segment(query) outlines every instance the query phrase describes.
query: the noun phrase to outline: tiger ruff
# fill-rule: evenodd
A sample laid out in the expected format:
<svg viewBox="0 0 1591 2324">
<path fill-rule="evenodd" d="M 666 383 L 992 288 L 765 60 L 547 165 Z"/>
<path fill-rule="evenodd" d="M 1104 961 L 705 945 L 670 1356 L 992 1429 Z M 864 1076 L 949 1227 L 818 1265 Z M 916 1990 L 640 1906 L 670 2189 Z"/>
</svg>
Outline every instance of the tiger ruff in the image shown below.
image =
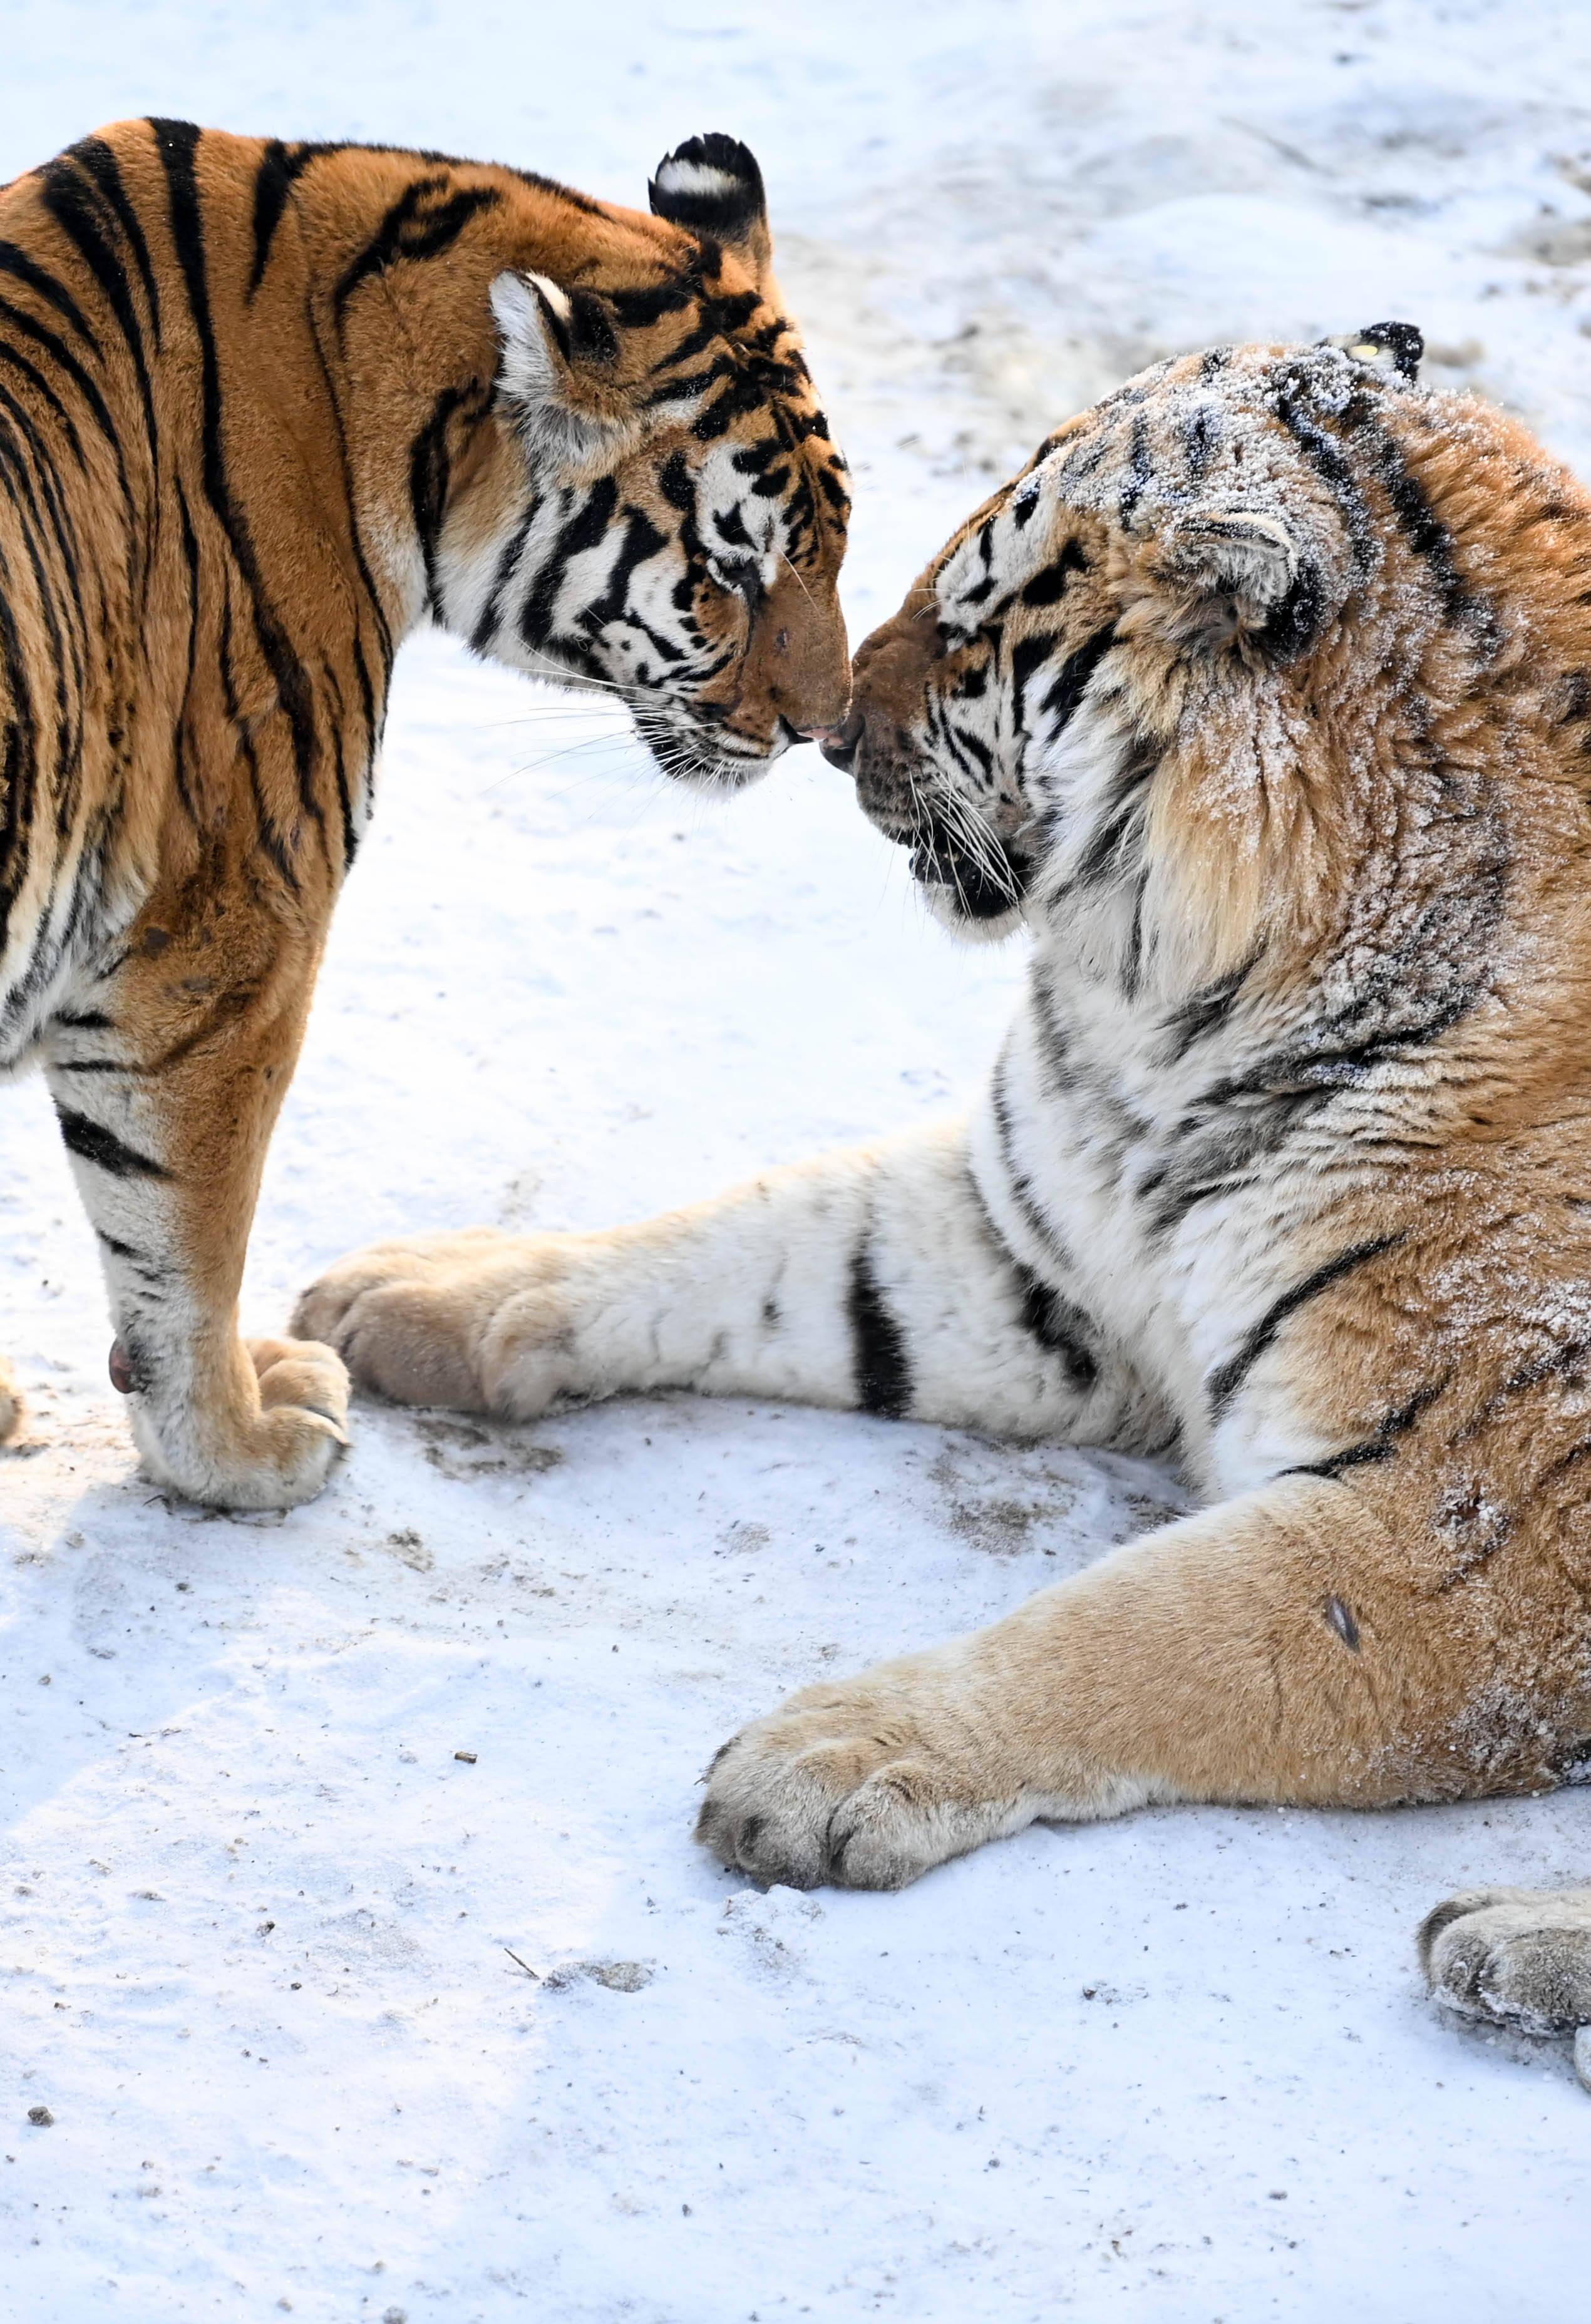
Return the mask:
<svg viewBox="0 0 1591 2324">
<path fill-rule="evenodd" d="M 903 1622 L 901 1659 L 801 1692 L 726 1744 L 712 1768 L 698 1836 L 727 1863 L 766 1881 L 889 1886 L 1041 1816 L 1081 1820 L 1178 1800 L 1376 1804 L 1548 1788 L 1581 1767 L 1591 1727 L 1591 500 L 1516 424 L 1478 402 L 1417 386 L 1418 334 L 1385 326 L 1348 346 L 1227 348 L 1159 366 L 1061 429 L 962 529 L 856 658 L 853 714 L 828 747 L 946 918 L 970 929 L 1031 928 L 1027 993 L 973 1119 L 776 1171 L 701 1206 L 599 1235 L 443 1237 L 383 1245 L 342 1263 L 302 1303 L 303 1325 L 347 1350 L 356 1375 L 397 1396 L 526 1416 L 563 1400 L 668 1387 L 796 1398 L 1008 1434 L 1178 1453 L 1204 1505 L 951 1646 L 930 1646 L 931 1608 Z"/>
<path fill-rule="evenodd" d="M 315 1493 L 345 1437 L 347 1375 L 328 1348 L 238 1339 L 236 1297 L 265 1145 L 294 1061 L 329 915 L 370 814 L 374 770 L 395 647 L 426 614 L 504 663 L 618 695 L 668 772 L 719 788 L 755 776 L 806 727 L 842 715 L 849 676 L 835 586 L 847 507 L 843 472 L 773 281 L 761 177 L 746 149 L 724 137 L 690 140 L 659 168 L 649 217 L 596 202 L 530 173 L 393 150 L 254 141 L 145 120 L 96 135 L 0 192 L 0 1072 L 42 1061 L 105 1263 L 117 1335 L 111 1365 L 153 1476 L 206 1502 L 277 1507 Z M 14 1381 L 0 1386 L 0 1436 L 17 1421 Z"/>
</svg>

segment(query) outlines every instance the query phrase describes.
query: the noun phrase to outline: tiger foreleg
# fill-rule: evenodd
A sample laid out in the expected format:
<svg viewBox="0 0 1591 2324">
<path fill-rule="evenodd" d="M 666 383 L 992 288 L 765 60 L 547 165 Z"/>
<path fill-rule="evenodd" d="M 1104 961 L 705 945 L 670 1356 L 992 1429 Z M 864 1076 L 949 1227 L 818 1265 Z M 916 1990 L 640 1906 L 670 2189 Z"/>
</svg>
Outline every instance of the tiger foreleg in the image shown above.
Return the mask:
<svg viewBox="0 0 1591 2324">
<path fill-rule="evenodd" d="M 199 1502 L 236 1508 L 285 1508 L 318 1493 L 346 1440 L 347 1373 L 330 1349 L 285 1341 L 243 1342 L 237 1326 L 238 1292 L 266 1148 L 296 1058 L 319 952 L 316 937 L 239 908 L 234 894 L 224 918 L 190 929 L 142 918 L 123 963 L 54 1026 L 46 1072 L 81 1194 L 97 1237 L 114 1317 L 111 1379 L 129 1397 L 133 1429 L 146 1470 L 156 1481 Z"/>
<path fill-rule="evenodd" d="M 1337 1481 L 1296 1476 L 1176 1523 L 1114 1554 L 979 1633 L 805 1690 L 735 1735 L 713 1764 L 697 1836 L 727 1865 L 767 1882 L 898 1887 L 943 1860 L 1041 1819 L 1092 1820 L 1149 1803 L 1178 1801 L 1369 1806 L 1550 1786 L 1586 1718 L 1586 1635 L 1578 1605 L 1559 1605 L 1543 1573 L 1539 1600 L 1486 1607 L 1433 1589 L 1426 1517 L 1397 1526 Z M 1543 1695 L 1548 1673 L 1564 1680 L 1553 1702 Z"/>
<path fill-rule="evenodd" d="M 1014 1436 L 1072 1435 L 1096 1441 L 1156 1434 L 1144 1396 L 1091 1321 L 1020 1269 L 996 1237 L 968 1169 L 965 1130 L 957 1124 L 772 1171 L 709 1202 L 603 1233 L 512 1237 L 482 1231 L 380 1243 L 338 1264 L 303 1296 L 294 1326 L 340 1349 L 357 1379 L 399 1399 L 529 1417 L 556 1404 L 668 1388 L 779 1398 L 968 1425 Z"/>
</svg>

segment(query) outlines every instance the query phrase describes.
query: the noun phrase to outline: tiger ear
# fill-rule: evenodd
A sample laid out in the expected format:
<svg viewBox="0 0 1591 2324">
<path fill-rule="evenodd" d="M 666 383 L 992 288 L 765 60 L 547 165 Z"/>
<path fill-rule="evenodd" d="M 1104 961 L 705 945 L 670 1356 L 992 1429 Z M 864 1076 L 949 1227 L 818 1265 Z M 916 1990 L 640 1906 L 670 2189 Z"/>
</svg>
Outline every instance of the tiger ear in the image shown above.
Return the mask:
<svg viewBox="0 0 1591 2324">
<path fill-rule="evenodd" d="M 1411 383 L 1417 379 L 1425 343 L 1420 328 L 1409 323 L 1388 321 L 1371 325 L 1361 331 L 1326 343 L 1337 346 L 1357 361 L 1379 367 Z"/>
<path fill-rule="evenodd" d="M 579 466 L 616 456 L 636 423 L 629 400 L 613 375 L 619 351 L 618 333 L 606 302 L 594 291 L 565 289 L 549 277 L 534 273 L 504 272 L 492 282 L 489 295 L 503 342 L 497 389 L 535 456 L 558 466 Z"/>
<path fill-rule="evenodd" d="M 750 150 L 737 140 L 716 132 L 689 139 L 663 159 L 648 188 L 652 212 L 698 236 L 717 242 L 747 269 L 760 290 L 766 290 L 772 280 L 772 245 L 761 171 Z"/>
<path fill-rule="evenodd" d="M 1207 508 L 1176 519 L 1155 545 L 1152 561 L 1161 584 L 1170 588 L 1177 604 L 1174 626 L 1184 639 L 1217 646 L 1246 633 L 1282 658 L 1301 649 L 1315 635 L 1324 611 L 1321 577 L 1318 565 L 1286 519 L 1264 511 Z"/>
</svg>

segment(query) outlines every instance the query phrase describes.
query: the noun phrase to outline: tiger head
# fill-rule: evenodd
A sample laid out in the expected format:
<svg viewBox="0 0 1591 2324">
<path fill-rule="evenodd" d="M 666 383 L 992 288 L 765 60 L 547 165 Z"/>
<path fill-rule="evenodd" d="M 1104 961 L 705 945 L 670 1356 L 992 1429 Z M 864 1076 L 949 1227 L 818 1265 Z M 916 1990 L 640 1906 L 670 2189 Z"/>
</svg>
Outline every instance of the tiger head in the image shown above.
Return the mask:
<svg viewBox="0 0 1591 2324">
<path fill-rule="evenodd" d="M 998 936 L 1065 895 L 1077 908 L 1122 865 L 1139 865 L 1158 771 L 1173 747 L 1257 751 L 1256 722 L 1308 703 L 1314 660 L 1339 633 L 1338 617 L 1384 570 L 1390 539 L 1420 527 L 1399 448 L 1400 412 L 1430 400 L 1412 384 L 1422 343 L 1411 326 L 1391 324 L 1319 346 L 1223 348 L 1157 364 L 1062 428 L 961 527 L 855 659 L 853 706 L 844 728 L 822 741 L 827 756 L 855 775 L 861 806 L 888 835 L 911 848 L 911 869 L 936 915 L 961 935 Z"/>
<path fill-rule="evenodd" d="M 849 508 L 844 460 L 829 436 L 793 327 L 780 308 L 760 171 L 743 144 L 717 135 L 691 140 L 663 161 L 650 189 L 652 219 L 589 203 L 560 272 L 516 268 L 498 273 L 490 292 L 501 343 L 492 406 L 500 452 L 452 495 L 436 562 L 433 609 L 477 649 L 532 674 L 606 692 L 624 703 L 656 761 L 671 776 L 727 788 L 750 781 L 802 733 L 842 720 L 849 696 L 848 650 L 836 589 Z"/>
</svg>

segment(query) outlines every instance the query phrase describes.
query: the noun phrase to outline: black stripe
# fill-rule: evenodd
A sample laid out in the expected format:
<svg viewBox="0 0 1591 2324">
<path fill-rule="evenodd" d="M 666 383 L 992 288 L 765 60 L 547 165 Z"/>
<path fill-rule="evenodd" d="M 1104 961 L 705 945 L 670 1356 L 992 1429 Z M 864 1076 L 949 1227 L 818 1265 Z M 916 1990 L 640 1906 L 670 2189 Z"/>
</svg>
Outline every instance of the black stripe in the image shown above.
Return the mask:
<svg viewBox="0 0 1591 2324">
<path fill-rule="evenodd" d="M 114 1256 L 125 1261 L 149 1268 L 150 1263 L 146 1256 L 133 1246 L 107 1233 L 97 1226 L 95 1231 L 102 1245 Z"/>
<path fill-rule="evenodd" d="M 390 678 L 395 651 L 390 624 L 365 555 L 356 506 L 345 420 L 321 335 L 319 317 L 312 300 L 308 304 L 306 319 L 335 425 L 349 534 L 357 570 L 376 624 L 381 654 L 383 708 L 379 711 L 364 648 L 362 630 L 356 625 L 354 650 L 365 717 L 370 756 L 374 757 L 384 713 L 385 688 Z"/>
<path fill-rule="evenodd" d="M 375 235 L 349 264 L 336 290 L 332 308 L 339 325 L 348 300 L 362 282 L 401 259 L 418 261 L 438 256 L 452 245 L 476 213 L 501 206 L 502 195 L 486 185 L 458 189 L 430 209 L 423 207 L 430 197 L 447 192 L 447 180 L 439 176 L 429 176 L 413 181 L 386 213 Z"/>
<path fill-rule="evenodd" d="M 1160 761 L 1151 749 L 1140 745 L 1114 777 L 1107 807 L 1079 856 L 1068 888 L 1088 888 L 1111 871 L 1123 869 L 1134 821 L 1142 817 L 1147 787 L 1158 770 Z"/>
<path fill-rule="evenodd" d="M 638 567 L 668 547 L 668 539 L 642 511 L 628 508 L 624 513 L 624 534 L 602 596 L 593 602 L 581 618 L 593 632 L 622 619 L 627 610 L 630 585 Z M 658 638 L 652 641 L 661 648 L 666 642 Z"/>
<path fill-rule="evenodd" d="M 1115 631 L 1113 623 L 1097 632 L 1067 659 L 1043 698 L 1042 709 L 1057 720 L 1057 733 L 1064 728 L 1078 707 L 1100 661 L 1115 641 Z"/>
<path fill-rule="evenodd" d="M 1082 1310 L 1059 1290 L 1048 1284 L 1012 1253 L 1007 1256 L 1020 1293 L 1020 1312 L 1022 1327 L 1048 1351 L 1062 1361 L 1072 1388 L 1083 1394 L 1097 1380 L 1099 1366 L 1087 1341 L 1088 1320 Z"/>
<path fill-rule="evenodd" d="M 1168 1037 L 1168 1062 L 1179 1062 L 1192 1047 L 1226 1022 L 1247 977 L 1260 959 L 1263 947 L 1256 947 L 1238 967 L 1198 991 L 1167 1015 L 1165 1028 Z"/>
<path fill-rule="evenodd" d="M 1423 1414 L 1446 1390 L 1451 1376 L 1445 1373 L 1441 1379 L 1417 1390 L 1405 1403 L 1384 1415 L 1370 1436 L 1318 1463 L 1300 1464 L 1281 1472 L 1290 1475 L 1311 1475 L 1334 1479 L 1347 1469 L 1378 1463 L 1393 1456 L 1398 1440 L 1410 1432 Z"/>
<path fill-rule="evenodd" d="M 86 471 L 87 464 L 82 444 L 75 421 L 49 383 L 32 363 L 4 339 L 0 337 L 0 362 L 5 363 L 27 383 L 49 406 L 71 451 L 79 471 Z M 0 300 L 0 317 L 8 314 L 7 302 Z"/>
<path fill-rule="evenodd" d="M 601 478 L 563 526 L 523 606 L 520 618 L 521 633 L 528 645 L 540 648 L 547 642 L 560 587 L 572 558 L 599 545 L 614 516 L 619 497 L 616 481 L 611 476 Z"/>
<path fill-rule="evenodd" d="M 188 772 L 189 715 L 193 702 L 197 674 L 199 619 L 201 590 L 200 557 L 187 495 L 179 476 L 175 481 L 188 587 L 188 630 L 185 683 L 175 722 L 174 770 L 180 800 L 190 821 L 197 826 L 200 819 Z"/>
<path fill-rule="evenodd" d="M 1042 606 L 1056 604 L 1063 595 L 1073 574 L 1089 570 L 1089 561 L 1079 542 L 1073 538 L 1066 542 L 1059 558 L 1034 576 L 1022 589 L 1020 602 L 1026 606 Z"/>
<path fill-rule="evenodd" d="M 286 884 L 296 894 L 301 881 L 290 853 L 266 803 L 260 780 L 258 757 L 248 725 L 243 721 L 233 667 L 232 586 L 230 569 L 223 565 L 221 621 L 218 663 L 227 729 L 235 739 L 248 775 L 260 842 Z"/>
<path fill-rule="evenodd" d="M 98 386 L 60 337 L 8 300 L 0 298 L 0 318 L 47 353 L 76 386 L 113 456 L 127 521 L 128 589 L 136 593 L 137 513 L 123 448 L 111 412 Z"/>
<path fill-rule="evenodd" d="M 11 606 L 11 576 L 4 557 L 0 557 L 0 663 L 4 669 L 9 713 L 4 730 L 4 749 L 0 755 L 0 946 L 6 938 L 11 908 L 26 875 L 39 781 L 38 733 L 26 659 Z"/>
<path fill-rule="evenodd" d="M 847 1308 L 852 1340 L 857 1402 L 862 1410 L 883 1416 L 900 1418 L 909 1406 L 913 1385 L 901 1327 L 883 1301 L 872 1265 L 870 1234 L 865 1234 L 852 1259 Z"/>
<path fill-rule="evenodd" d="M 323 830 L 325 818 L 315 784 L 322 751 L 308 675 L 267 595 L 248 521 L 232 497 L 222 437 L 222 395 L 216 338 L 208 296 L 203 224 L 197 187 L 196 152 L 200 133 L 191 124 L 158 120 L 152 123 L 169 184 L 171 230 L 202 356 L 203 475 L 207 499 L 223 528 L 248 590 L 257 634 L 291 730 L 300 798 L 305 811 Z"/>
<path fill-rule="evenodd" d="M 0 272 L 13 276 L 51 304 L 67 321 L 97 358 L 103 355 L 103 346 L 74 299 L 63 285 L 28 254 L 11 242 L 0 241 Z"/>
<path fill-rule="evenodd" d="M 291 148 L 274 138 L 267 143 L 256 177 L 253 225 L 254 257 L 247 295 L 251 301 L 261 285 L 271 254 L 274 235 L 294 182 L 314 161 L 348 150 L 339 143 L 296 144 Z"/>
<path fill-rule="evenodd" d="M 1279 383 L 1275 407 L 1278 418 L 1335 498 L 1349 537 L 1355 579 L 1361 582 L 1372 569 L 1376 549 L 1375 530 L 1371 512 L 1341 444 L 1309 409 L 1309 375 L 1307 370 L 1284 369 Z"/>
<path fill-rule="evenodd" d="M 344 734 L 347 724 L 345 696 L 334 668 L 328 664 L 325 676 L 334 699 L 336 715 L 330 726 L 337 789 L 343 830 L 345 872 L 351 868 L 357 852 L 358 835 L 347 772 Z"/>
<path fill-rule="evenodd" d="M 1209 1376 L 1207 1385 L 1212 1423 L 1219 1418 L 1254 1365 L 1276 1338 L 1283 1323 L 1300 1307 L 1370 1260 L 1401 1244 L 1406 1238 L 1401 1231 L 1348 1248 L 1281 1296 L 1253 1327 L 1234 1356 Z"/>
<path fill-rule="evenodd" d="M 134 364 L 143 409 L 152 467 L 158 462 L 159 434 L 143 330 L 129 288 L 125 270 L 103 232 L 88 180 L 62 156 L 41 171 L 46 205 L 95 277 L 118 324 Z"/>
<path fill-rule="evenodd" d="M 539 494 L 532 498 L 504 545 L 486 601 L 470 639 L 475 651 L 485 654 L 494 641 L 502 615 L 504 599 L 516 569 L 541 502 Z"/>
<path fill-rule="evenodd" d="M 92 135 L 69 149 L 69 156 L 79 163 L 114 213 L 134 257 L 144 292 L 155 346 L 158 351 L 162 341 L 162 322 L 156 280 L 142 225 L 127 196 L 115 156 L 103 139 Z"/>
<path fill-rule="evenodd" d="M 437 585 L 437 554 L 446 510 L 451 469 L 448 436 L 449 422 L 458 412 L 478 423 L 490 401 L 489 392 L 477 381 L 442 389 L 430 417 L 414 437 L 410 455 L 410 488 L 412 512 L 424 563 L 427 608 L 439 615 L 441 609 Z"/>
<path fill-rule="evenodd" d="M 45 521 L 23 463 L 4 434 L 0 434 L 0 471 L 13 469 L 22 494 L 12 494 L 13 508 L 33 577 L 35 600 L 46 630 L 46 666 L 53 669 L 56 716 L 55 752 L 58 774 L 70 785 L 76 771 L 80 736 L 73 735 L 69 696 L 65 642 L 57 611 L 56 591 L 51 587 L 43 559 Z M 21 412 L 7 392 L 0 388 L 0 413 L 9 409 L 14 418 Z M 38 439 L 24 414 L 19 414 L 27 434 Z"/>
<path fill-rule="evenodd" d="M 1059 1259 L 1069 1265 L 1069 1255 L 1049 1215 L 1040 1205 L 1031 1177 L 1017 1166 L 1014 1157 L 1013 1126 L 1006 1085 L 1007 1060 L 1004 1053 L 996 1065 L 989 1098 L 995 1126 L 1001 1163 L 1005 1172 L 1009 1191 L 1028 1228 L 1040 1244 L 1055 1252 Z"/>
<path fill-rule="evenodd" d="M 141 1176 L 164 1180 L 171 1175 L 161 1163 L 126 1145 L 113 1133 L 84 1115 L 56 1104 L 56 1111 L 63 1140 L 70 1153 L 117 1177 Z"/>
</svg>

